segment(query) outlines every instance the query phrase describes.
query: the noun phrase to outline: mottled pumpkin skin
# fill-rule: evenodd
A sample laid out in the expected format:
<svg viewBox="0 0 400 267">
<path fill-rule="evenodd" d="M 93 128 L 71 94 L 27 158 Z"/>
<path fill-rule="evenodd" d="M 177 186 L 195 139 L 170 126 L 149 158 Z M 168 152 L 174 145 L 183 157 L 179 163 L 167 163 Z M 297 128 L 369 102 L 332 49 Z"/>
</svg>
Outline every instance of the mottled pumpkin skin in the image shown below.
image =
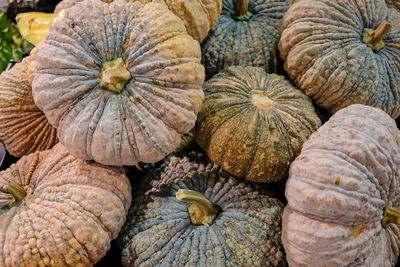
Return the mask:
<svg viewBox="0 0 400 267">
<path fill-rule="evenodd" d="M 229 66 L 238 65 L 242 65 L 263 67 L 268 72 L 273 72 L 277 69 L 278 59 L 278 49 L 277 45 L 279 38 L 279 27 L 281 19 L 291 3 L 291 0 L 249 0 L 249 6 L 248 10 L 252 13 L 252 17 L 247 21 L 241 21 L 235 20 L 232 16 L 235 10 L 236 0 L 224 0 L 222 12 L 220 18 L 210 32 L 208 38 L 202 43 L 202 62 L 206 69 L 207 77 L 210 77 Z"/>
<path fill-rule="evenodd" d="M 42 111 L 35 105 L 32 93 L 31 83 L 35 72 L 31 66 L 34 62 L 34 54 L 24 59 L 21 63 L 17 63 L 13 68 L 8 71 L 4 72 L 0 75 L 0 139 L 5 145 L 10 154 L 19 157 L 37 151 L 48 149 L 52 147 L 58 142 L 56 129 L 50 125 Z"/>
<path fill-rule="evenodd" d="M 386 2 L 389 7 L 397 9 L 399 12 L 400 10 L 400 1 L 396 0 L 386 0 Z"/>
<path fill-rule="evenodd" d="M 193 157 L 178 158 L 174 157 L 165 169 L 151 172 L 143 181 L 136 192 L 133 201 L 134 205 L 130 209 L 127 221 L 121 232 L 119 239 L 122 249 L 122 258 L 124 266 L 245 266 L 286 266 L 280 238 L 280 230 L 282 210 L 282 203 L 268 195 L 257 192 L 252 186 L 244 183 L 224 172 L 215 164 L 208 161 Z M 175 195 L 179 189 L 191 189 L 202 193 L 213 203 L 219 206 L 222 210 L 210 226 L 192 225 L 188 212 L 188 204 L 178 200 Z M 153 181 L 149 187 L 149 180 Z"/>
<path fill-rule="evenodd" d="M 107 167 L 77 159 L 71 156 L 62 145 L 58 144 L 53 149 L 34 153 L 23 157 L 15 164 L 5 171 L 0 172 L 0 233 L 0 265 L 8 267 L 15 266 L 21 267 L 36 266 L 92 266 L 104 256 L 110 247 L 110 241 L 116 237 L 125 220 L 131 201 L 131 191 L 128 179 L 124 174 L 123 169 Z M 6 188 L 11 180 L 24 187 L 28 194 L 23 200 L 17 203 Z"/>
<path fill-rule="evenodd" d="M 137 1 L 142 3 L 157 2 L 166 4 L 172 12 L 184 21 L 188 34 L 192 36 L 196 41 L 202 42 L 207 36 L 211 28 L 218 19 L 220 15 L 222 7 L 222 0 L 153 0 L 131 0 L 132 2 Z M 82 0 L 64 0 L 56 6 L 55 12 L 59 12 L 63 9 L 71 7 L 77 3 L 84 1 Z"/>
<path fill-rule="evenodd" d="M 138 2 L 132 3 L 116 0 L 109 4 L 96 0 L 89 0 L 73 6 L 64 18 L 50 29 L 42 49 L 37 53 L 37 73 L 33 83 L 33 95 L 36 103 L 43 111 L 51 124 L 57 128 L 60 142 L 64 144 L 71 154 L 79 158 L 96 161 L 108 165 L 133 165 L 139 162 L 155 162 L 160 160 L 177 147 L 180 141 L 180 135 L 187 132 L 193 127 L 203 99 L 202 85 L 204 80 L 204 69 L 200 62 L 200 48 L 198 43 L 187 34 L 183 22 L 164 5 L 157 3 L 142 4 Z M 120 94 L 99 88 L 99 77 L 102 64 L 121 57 L 129 73 L 132 77 Z"/>
<path fill-rule="evenodd" d="M 356 266 L 377 267 L 394 266 L 399 256 L 400 240 L 400 230 L 397 225 L 390 223 L 382 226 L 383 211 L 388 202 L 392 201 L 395 208 L 400 208 L 399 180 L 400 174 L 400 135 L 395 122 L 383 110 L 363 105 L 352 105 L 339 111 L 304 143 L 300 156 L 291 164 L 290 173 L 285 192 L 288 204 L 285 208 L 283 219 L 282 239 L 290 266 Z"/>
<path fill-rule="evenodd" d="M 396 10 L 387 8 L 384 0 L 360 1 L 340 0 L 335 1 L 327 0 L 299 0 L 292 5 L 282 20 L 281 37 L 279 44 L 280 53 L 285 62 L 285 69 L 296 86 L 310 96 L 317 105 L 328 110 L 333 113 L 342 108 L 352 104 L 364 104 L 381 108 L 394 118 L 398 117 L 400 113 L 400 46 L 399 42 L 400 34 L 400 14 Z M 365 28 L 376 29 L 383 20 L 389 22 L 392 28 L 383 40 L 385 45 L 382 50 L 375 52 L 363 42 L 363 33 Z"/>
<path fill-rule="evenodd" d="M 288 171 L 290 162 L 299 154 L 303 143 L 320 125 L 320 121 L 309 98 L 300 91 L 293 87 L 291 83 L 282 76 L 274 74 L 266 74 L 262 68 L 237 66 L 228 68 L 216 75 L 204 84 L 205 100 L 199 115 L 195 130 L 195 137 L 198 143 L 207 153 L 209 157 L 226 171 L 236 176 L 245 178 L 250 181 L 261 182 L 269 182 L 281 179 Z"/>
</svg>

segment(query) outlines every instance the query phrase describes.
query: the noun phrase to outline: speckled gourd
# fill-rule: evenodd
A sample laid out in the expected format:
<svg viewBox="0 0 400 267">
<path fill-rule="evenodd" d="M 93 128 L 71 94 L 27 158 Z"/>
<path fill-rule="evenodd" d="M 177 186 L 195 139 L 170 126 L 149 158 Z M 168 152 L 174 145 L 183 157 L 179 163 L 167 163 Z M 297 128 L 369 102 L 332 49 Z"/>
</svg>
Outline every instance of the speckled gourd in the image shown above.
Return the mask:
<svg viewBox="0 0 400 267">
<path fill-rule="evenodd" d="M 220 18 L 210 32 L 208 38 L 202 43 L 202 62 L 206 69 L 207 77 L 210 77 L 229 66 L 238 65 L 242 65 L 263 67 L 268 72 L 274 72 L 277 68 L 279 55 L 277 44 L 280 36 L 279 31 L 279 27 L 281 19 L 293 0 L 224 0 L 222 12 Z"/>
<path fill-rule="evenodd" d="M 295 267 L 304 266 L 347 266 L 384 267 L 395 266 L 399 256 L 400 240 L 400 210 L 400 194 L 399 189 L 400 167 L 400 133 L 394 120 L 380 109 L 356 104 L 340 110 L 335 114 L 305 142 L 300 155 L 291 165 L 285 193 L 288 203 L 284 211 L 282 226 L 282 238 L 289 265 Z"/>
<path fill-rule="evenodd" d="M 157 162 L 175 149 L 179 145 L 181 135 L 191 130 L 195 123 L 203 98 L 202 86 L 204 79 L 204 69 L 200 63 L 200 48 L 198 43 L 187 34 L 183 22 L 164 5 L 157 3 L 142 4 L 138 2 L 131 3 L 120 0 L 116 0 L 108 4 L 97 0 L 87 0 L 70 8 L 64 18 L 50 29 L 47 38 L 37 56 L 37 74 L 33 83 L 33 95 L 36 103 L 43 111 L 51 124 L 57 128 L 59 139 L 73 156 L 109 165 L 134 165 L 140 162 Z"/>
<path fill-rule="evenodd" d="M 52 266 L 92 266 L 104 256 L 110 247 L 110 241 L 116 237 L 125 220 L 131 201 L 131 193 L 129 182 L 122 168 L 106 167 L 72 157 L 61 144 L 57 144 L 53 149 L 34 153 L 23 157 L 8 169 L 0 173 L 0 250 L 0 265 L 5 267 Z"/>
<path fill-rule="evenodd" d="M 340 109 L 349 105 L 358 103 L 381 108 L 394 118 L 400 116 L 400 47 L 399 43 L 400 33 L 400 13 L 394 9 L 388 8 L 384 0 L 358 1 L 338 0 L 334 1 L 328 0 L 315 1 L 311 0 L 299 0 L 293 4 L 283 18 L 281 28 L 281 38 L 279 44 L 280 53 L 285 62 L 285 69 L 296 86 L 310 96 L 317 105 L 333 113 Z"/>
<path fill-rule="evenodd" d="M 6 148 L 10 154 L 19 157 L 36 151 L 48 149 L 52 147 L 58 142 L 56 130 L 50 125 L 42 111 L 35 105 L 33 97 L 31 84 L 35 73 L 34 64 L 37 49 L 35 48 L 29 57 L 24 59 L 21 63 L 17 63 L 14 67 L 0 75 L 0 140 L 5 144 Z"/>
<path fill-rule="evenodd" d="M 222 0 L 131 0 L 132 2 L 137 1 L 143 3 L 156 2 L 166 4 L 171 11 L 181 19 L 184 21 L 188 34 L 192 36 L 196 41 L 202 42 L 207 37 L 208 33 L 214 24 L 218 19 L 220 15 L 222 7 Z M 84 1 L 82 0 L 62 0 L 56 7 L 55 12 L 59 12 L 63 9 L 71 7 L 77 3 Z"/>
<path fill-rule="evenodd" d="M 215 164 L 198 155 L 194 154 L 181 158 L 173 157 L 165 168 L 152 172 L 141 182 L 134 194 L 133 205 L 130 210 L 127 221 L 119 237 L 119 242 L 122 248 L 122 261 L 125 266 L 260 266 L 285 266 L 285 260 L 280 238 L 282 203 L 278 200 L 255 190 L 252 186 L 237 179 L 223 171 Z"/>
<path fill-rule="evenodd" d="M 205 99 L 195 128 L 195 137 L 198 143 L 206 152 L 209 157 L 226 171 L 236 176 L 245 178 L 250 181 L 261 182 L 269 182 L 278 180 L 284 177 L 288 170 L 291 162 L 300 152 L 303 143 L 320 125 L 320 121 L 309 98 L 291 84 L 285 77 L 274 74 L 268 74 L 260 67 L 251 67 L 236 66 L 230 67 L 216 75 L 204 84 Z"/>
</svg>

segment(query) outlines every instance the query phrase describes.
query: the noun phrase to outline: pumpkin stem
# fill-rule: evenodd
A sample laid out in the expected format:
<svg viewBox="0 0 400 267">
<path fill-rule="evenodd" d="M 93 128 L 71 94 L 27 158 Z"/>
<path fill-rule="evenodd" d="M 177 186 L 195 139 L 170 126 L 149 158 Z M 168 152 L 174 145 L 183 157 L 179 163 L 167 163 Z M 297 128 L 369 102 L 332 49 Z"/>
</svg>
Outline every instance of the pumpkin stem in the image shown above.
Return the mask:
<svg viewBox="0 0 400 267">
<path fill-rule="evenodd" d="M 198 225 L 202 224 L 208 226 L 213 222 L 219 211 L 219 208 L 215 206 L 201 193 L 196 191 L 185 189 L 179 189 L 176 194 L 176 198 L 181 201 L 186 202 L 190 204 L 188 208 L 189 213 L 192 224 Z"/>
<path fill-rule="evenodd" d="M 22 200 L 27 194 L 26 190 L 20 185 L 16 183 L 13 181 L 11 181 L 7 186 L 7 190 L 14 198 L 16 202 L 18 202 Z"/>
<path fill-rule="evenodd" d="M 363 42 L 366 44 L 376 52 L 384 48 L 385 46 L 383 40 L 390 30 L 391 28 L 391 24 L 385 21 L 383 21 L 375 30 L 367 28 L 364 30 L 363 37 Z"/>
<path fill-rule="evenodd" d="M 131 75 L 127 69 L 124 62 L 122 58 L 118 58 L 111 61 L 104 62 L 100 74 L 100 87 L 103 89 L 118 93 L 122 92 L 127 82 L 131 79 Z"/>
<path fill-rule="evenodd" d="M 252 15 L 248 10 L 249 4 L 249 0 L 236 0 L 235 12 L 232 15 L 232 17 L 236 20 L 245 21 L 250 19 Z"/>
<path fill-rule="evenodd" d="M 392 223 L 396 224 L 400 226 L 400 211 L 392 207 L 392 202 L 389 201 L 389 202 L 385 208 L 383 218 L 383 222 L 386 223 Z"/>
<path fill-rule="evenodd" d="M 252 90 L 251 93 L 251 100 L 254 105 L 259 109 L 263 110 L 264 109 L 268 109 L 272 107 L 274 102 L 272 99 L 271 99 L 266 95 L 266 91 L 258 90 Z"/>
</svg>

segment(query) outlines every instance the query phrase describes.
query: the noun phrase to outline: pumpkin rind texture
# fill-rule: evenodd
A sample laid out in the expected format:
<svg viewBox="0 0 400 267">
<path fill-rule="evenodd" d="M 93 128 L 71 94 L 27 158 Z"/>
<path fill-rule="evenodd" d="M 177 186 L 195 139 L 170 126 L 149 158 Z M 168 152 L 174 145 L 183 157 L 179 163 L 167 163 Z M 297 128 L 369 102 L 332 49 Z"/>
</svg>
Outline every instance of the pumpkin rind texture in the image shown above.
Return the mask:
<svg viewBox="0 0 400 267">
<path fill-rule="evenodd" d="M 310 96 L 317 105 L 328 110 L 332 113 L 352 104 L 363 104 L 375 107 L 381 108 L 394 118 L 400 116 L 400 46 L 398 41 L 400 37 L 400 13 L 394 9 L 388 8 L 384 0 L 374 0 L 370 1 L 362 0 L 357 1 L 339 0 L 335 1 L 327 0 L 316 1 L 312 0 L 299 0 L 293 4 L 283 18 L 281 28 L 281 38 L 279 44 L 280 54 L 285 61 L 285 69 L 296 86 Z M 380 51 L 372 49 L 364 39 L 365 32 L 377 30 L 380 25 L 385 22 L 391 25 L 389 32 L 381 36 L 383 47 Z"/>
<path fill-rule="evenodd" d="M 394 120 L 380 109 L 357 104 L 350 106 L 339 111 L 304 143 L 300 156 L 291 165 L 285 192 L 288 203 L 284 210 L 282 236 L 289 266 L 364 266 L 368 267 L 379 266 L 395 266 L 399 256 L 400 240 L 400 227 L 393 223 L 382 223 L 385 208 L 390 201 L 397 210 L 400 206 L 399 180 L 400 176 L 400 133 Z"/>
<path fill-rule="evenodd" d="M 279 55 L 277 46 L 280 35 L 279 30 L 280 23 L 283 16 L 291 4 L 292 0 L 249 0 L 248 11 L 253 15 L 247 20 L 239 20 L 234 18 L 235 8 L 237 0 L 224 0 L 220 18 L 211 30 L 208 37 L 202 44 L 202 62 L 206 69 L 207 77 L 211 77 L 226 67 L 239 65 L 263 67 L 268 72 L 275 72 L 277 69 Z"/>
<path fill-rule="evenodd" d="M 43 45 L 37 56 L 37 74 L 33 83 L 33 95 L 36 103 L 43 111 L 51 124 L 57 128 L 59 139 L 73 156 L 109 165 L 134 165 L 140 162 L 157 162 L 175 149 L 180 141 L 180 135 L 189 132 L 193 127 L 204 96 L 202 89 L 204 78 L 204 69 L 200 62 L 200 48 L 198 43 L 187 34 L 183 22 L 170 11 L 165 5 L 157 3 L 142 4 L 138 2 L 132 3 L 121 0 L 116 0 L 109 4 L 95 0 L 88 0 L 76 5 L 70 9 L 62 20 L 51 28 Z M 103 81 L 116 85 L 122 92 L 109 91 L 100 87 Z M 118 71 L 120 67 L 125 68 L 124 72 Z M 120 88 L 122 83 L 126 83 L 125 87 Z"/>
<path fill-rule="evenodd" d="M 262 68 L 237 66 L 230 67 L 216 75 L 204 84 L 205 99 L 195 128 L 195 138 L 198 143 L 206 152 L 209 157 L 226 171 L 238 177 L 243 177 L 250 181 L 261 182 L 269 182 L 279 180 L 287 173 L 290 163 L 300 152 L 303 143 L 321 124 L 310 99 L 300 91 L 295 88 L 285 77 L 274 74 L 267 74 Z"/>
<path fill-rule="evenodd" d="M 281 202 L 269 196 L 258 192 L 250 185 L 244 183 L 222 171 L 216 164 L 202 159 L 198 155 L 190 157 L 172 158 L 165 169 L 151 172 L 143 181 L 134 194 L 134 204 L 130 209 L 127 221 L 120 234 L 119 241 L 122 248 L 122 261 L 125 266 L 264 266 L 286 266 L 280 238 L 280 230 L 282 206 Z M 195 190 L 201 193 L 214 204 L 222 209 L 209 227 L 202 225 L 192 225 L 189 216 L 187 203 L 179 201 L 176 197 L 176 192 L 180 189 L 188 189 Z M 153 181 L 150 187 L 148 181 Z"/>
<path fill-rule="evenodd" d="M 62 145 L 58 144 L 53 149 L 34 153 L 23 157 L 15 164 L 5 171 L 0 172 L 0 193 L 1 197 L 0 206 L 0 230 L 2 234 L 0 240 L 0 265 L 5 267 L 18 266 L 92 266 L 104 256 L 110 247 L 110 241 L 116 237 L 125 220 L 131 201 L 131 191 L 128 179 L 125 175 L 122 168 L 107 167 L 77 159 L 70 155 Z M 23 199 L 17 202 L 8 189 L 12 181 L 24 189 L 27 194 Z"/>
<path fill-rule="evenodd" d="M 397 0 L 386 0 L 386 2 L 389 7 L 397 9 L 399 12 L 400 10 L 400 2 Z"/>
<path fill-rule="evenodd" d="M 36 48 L 31 55 L 20 63 L 18 63 L 8 71 L 4 72 L 0 75 L 0 139 L 5 145 L 10 154 L 19 157 L 37 151 L 49 149 L 55 145 L 58 141 L 57 136 L 56 129 L 50 125 L 42 111 L 35 105 L 32 93 L 31 83 L 35 72 L 33 67 Z"/>
</svg>

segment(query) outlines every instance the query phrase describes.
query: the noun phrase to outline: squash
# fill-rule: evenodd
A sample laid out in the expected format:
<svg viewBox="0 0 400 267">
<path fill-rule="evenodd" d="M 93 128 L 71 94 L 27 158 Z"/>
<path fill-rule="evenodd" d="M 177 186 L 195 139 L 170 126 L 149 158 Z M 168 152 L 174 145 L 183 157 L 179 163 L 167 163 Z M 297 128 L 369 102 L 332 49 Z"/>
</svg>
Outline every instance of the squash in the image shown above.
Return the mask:
<svg viewBox="0 0 400 267">
<path fill-rule="evenodd" d="M 122 250 L 122 261 L 125 266 L 193 266 L 285 266 L 285 259 L 280 238 L 281 213 L 283 207 L 280 201 L 266 194 L 256 191 L 253 186 L 237 179 L 221 170 L 217 165 L 209 161 L 201 154 L 192 153 L 184 157 L 173 157 L 164 169 L 154 170 L 142 180 L 134 192 L 133 205 L 130 209 L 127 221 L 120 234 L 118 240 Z"/>
<path fill-rule="evenodd" d="M 299 154 L 303 143 L 320 125 L 320 121 L 309 98 L 296 88 L 284 77 L 274 74 L 267 74 L 262 68 L 254 67 L 232 66 L 221 72 L 204 84 L 205 100 L 201 109 L 195 129 L 195 138 L 198 143 L 212 160 L 225 170 L 233 175 L 255 182 L 267 182 L 276 181 L 284 177 L 288 170 L 290 162 Z"/>
<path fill-rule="evenodd" d="M 356 104 L 339 111 L 304 143 L 300 156 L 291 165 L 285 193 L 288 203 L 284 211 L 282 226 L 282 238 L 289 266 L 364 266 L 368 267 L 383 266 L 395 266 L 399 255 L 400 231 L 400 211 L 395 210 L 400 207 L 399 179 L 400 175 L 400 133 L 394 120 L 380 109 Z"/>
<path fill-rule="evenodd" d="M 399 12 L 400 10 L 400 2 L 397 0 L 386 0 L 386 2 L 389 7 L 397 9 Z"/>
<path fill-rule="evenodd" d="M 268 72 L 273 72 L 277 70 L 278 60 L 278 50 L 277 45 L 279 38 L 279 27 L 281 19 L 291 3 L 291 0 L 223 0 L 223 8 L 220 19 L 211 30 L 208 37 L 202 45 L 202 62 L 206 69 L 206 73 L 209 78 L 223 69 L 229 66 L 238 65 L 243 65 L 263 67 Z"/>
<path fill-rule="evenodd" d="M 0 139 L 5 145 L 10 154 L 16 156 L 20 157 L 36 151 L 48 149 L 52 147 L 58 142 L 56 129 L 49 124 L 44 114 L 35 104 L 33 98 L 31 85 L 34 73 L 34 68 L 30 65 L 34 64 L 34 59 L 38 49 L 34 49 L 29 57 L 24 59 L 21 63 L 17 63 L 14 67 L 0 75 Z"/>
<path fill-rule="evenodd" d="M 157 3 L 142 4 L 138 2 L 128 3 L 122 0 L 116 0 L 109 4 L 96 0 L 88 0 L 76 5 L 70 9 L 62 20 L 51 28 L 42 49 L 38 52 L 36 64 L 37 74 L 33 82 L 33 94 L 35 102 L 43 111 L 51 124 L 57 128 L 59 139 L 72 155 L 82 159 L 93 160 L 106 165 L 135 165 L 139 162 L 157 162 L 174 150 L 179 145 L 180 135 L 189 132 L 193 127 L 204 96 L 202 89 L 204 78 L 204 69 L 200 63 L 200 45 L 187 34 L 183 22 L 164 5 Z"/>
<path fill-rule="evenodd" d="M 172 12 L 184 21 L 188 34 L 192 36 L 196 41 L 202 42 L 207 36 L 210 29 L 218 19 L 220 15 L 222 7 L 222 0 L 130 0 L 133 1 L 138 1 L 142 3 L 157 2 L 166 4 Z M 64 0 L 56 6 L 55 12 L 58 12 L 65 8 L 69 8 L 84 0 Z"/>
<path fill-rule="evenodd" d="M 77 159 L 71 156 L 62 145 L 58 144 L 53 149 L 34 153 L 23 157 L 15 164 L 5 171 L 0 172 L 0 230 L 1 234 L 0 243 L 0 265 L 6 267 L 17 266 L 21 267 L 36 266 L 91 266 L 102 258 L 110 247 L 110 241 L 116 237 L 125 220 L 131 201 L 131 195 L 129 181 L 125 175 L 122 168 L 107 167 Z"/>
<path fill-rule="evenodd" d="M 388 8 L 384 0 L 358 1 L 339 0 L 335 1 L 327 0 L 316 1 L 310 0 L 299 0 L 293 4 L 283 18 L 281 29 L 282 33 L 279 45 L 280 54 L 285 61 L 285 69 L 296 86 L 313 99 L 316 104 L 332 113 L 351 104 L 363 104 L 375 107 L 381 108 L 394 118 L 400 116 L 400 47 L 398 41 L 400 37 L 400 14 L 396 10 Z"/>
</svg>

